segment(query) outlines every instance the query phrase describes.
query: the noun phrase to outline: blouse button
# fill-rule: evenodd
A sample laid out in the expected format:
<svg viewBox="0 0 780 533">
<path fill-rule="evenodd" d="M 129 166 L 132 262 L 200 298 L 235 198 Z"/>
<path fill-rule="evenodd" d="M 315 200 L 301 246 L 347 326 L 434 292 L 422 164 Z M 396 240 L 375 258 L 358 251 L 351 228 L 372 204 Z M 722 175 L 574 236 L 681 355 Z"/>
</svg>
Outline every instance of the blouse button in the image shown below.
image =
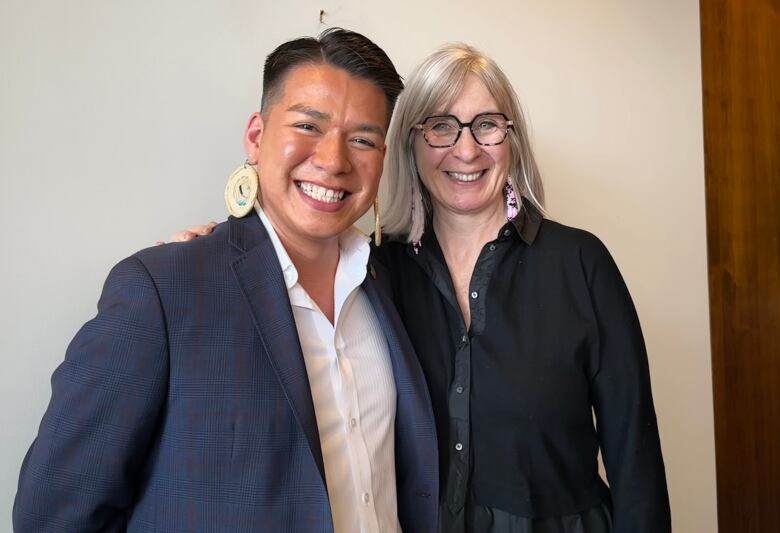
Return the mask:
<svg viewBox="0 0 780 533">
<path fill-rule="evenodd" d="M 489 250 L 492 251 L 494 251 L 496 249 L 496 245 L 494 244 L 490 244 L 489 246 Z"/>
<path fill-rule="evenodd" d="M 511 234 L 511 230 L 507 228 L 503 231 L 503 235 L 506 237 L 509 237 Z"/>
<path fill-rule="evenodd" d="M 370 496 L 367 492 L 363 494 L 362 497 L 364 503 L 367 504 L 370 502 Z"/>
<path fill-rule="evenodd" d="M 462 443 L 458 443 L 455 445 L 455 449 L 458 451 L 462 451 L 463 447 Z"/>
<path fill-rule="evenodd" d="M 459 394 L 462 394 L 464 389 L 462 386 L 457 386 L 456 388 L 456 392 Z"/>
<path fill-rule="evenodd" d="M 478 293 L 477 291 L 473 291 L 472 293 L 471 291 L 471 297 L 472 299 L 476 299 L 478 297 Z"/>
</svg>

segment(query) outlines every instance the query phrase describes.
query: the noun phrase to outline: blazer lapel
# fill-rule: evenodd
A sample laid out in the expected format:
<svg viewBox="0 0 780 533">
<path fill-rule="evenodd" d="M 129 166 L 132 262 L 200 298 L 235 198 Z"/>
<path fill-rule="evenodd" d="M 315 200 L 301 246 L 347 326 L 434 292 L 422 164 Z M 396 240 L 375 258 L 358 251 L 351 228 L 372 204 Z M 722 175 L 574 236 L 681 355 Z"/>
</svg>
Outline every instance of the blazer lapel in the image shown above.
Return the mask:
<svg viewBox="0 0 780 533">
<path fill-rule="evenodd" d="M 426 382 L 417 358 L 393 303 L 380 285 L 379 279 L 383 274 L 379 264 L 374 264 L 376 271 L 373 275 L 367 276 L 362 286 L 373 307 L 386 339 L 392 364 L 397 393 L 397 403 L 395 427 L 395 451 L 398 506 L 398 517 L 405 531 L 432 531 L 436 530 L 438 493 L 438 475 L 439 471 L 435 424 Z"/>
<path fill-rule="evenodd" d="M 419 363 L 404 328 L 396 309 L 388 293 L 390 289 L 383 284 L 383 278 L 388 278 L 385 274 L 383 266 L 371 261 L 368 266 L 370 275 L 366 276 L 362 286 L 372 305 L 387 341 L 397 387 L 400 395 L 401 390 L 410 386 L 414 389 L 418 385 L 422 385 L 421 391 L 411 390 L 416 394 L 422 393 L 427 394 L 427 387 L 423 381 L 419 384 L 415 378 Z"/>
<path fill-rule="evenodd" d="M 272 366 L 300 425 L 306 436 L 312 453 L 324 483 L 325 478 L 322 454 L 315 414 L 307 373 L 287 290 L 277 256 L 263 224 L 254 212 L 241 219 L 230 217 L 230 244 L 244 253 L 231 264 L 240 288 L 249 307 L 253 321 Z"/>
</svg>

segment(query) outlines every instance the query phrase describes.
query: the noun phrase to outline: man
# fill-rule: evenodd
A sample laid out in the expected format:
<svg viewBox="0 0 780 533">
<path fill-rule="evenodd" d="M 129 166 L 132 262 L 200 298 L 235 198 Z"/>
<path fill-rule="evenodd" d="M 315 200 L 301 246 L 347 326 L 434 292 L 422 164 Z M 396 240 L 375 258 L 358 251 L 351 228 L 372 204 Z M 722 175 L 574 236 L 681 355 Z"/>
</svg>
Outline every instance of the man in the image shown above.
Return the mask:
<svg viewBox="0 0 780 533">
<path fill-rule="evenodd" d="M 80 330 L 52 379 L 53 395 L 38 436 L 24 460 L 14 511 L 15 531 L 320 532 L 389 531 L 426 532 L 435 531 L 438 482 L 434 421 L 423 377 L 395 310 L 367 273 L 368 243 L 351 227 L 376 197 L 385 148 L 384 137 L 401 82 L 386 54 L 363 35 L 334 29 L 316 39 L 300 39 L 283 44 L 266 59 L 262 111 L 251 116 L 244 139 L 248 163 L 258 168 L 261 206 L 244 218 L 230 218 L 206 238 L 141 251 L 114 267 L 105 285 L 97 316 Z"/>
</svg>

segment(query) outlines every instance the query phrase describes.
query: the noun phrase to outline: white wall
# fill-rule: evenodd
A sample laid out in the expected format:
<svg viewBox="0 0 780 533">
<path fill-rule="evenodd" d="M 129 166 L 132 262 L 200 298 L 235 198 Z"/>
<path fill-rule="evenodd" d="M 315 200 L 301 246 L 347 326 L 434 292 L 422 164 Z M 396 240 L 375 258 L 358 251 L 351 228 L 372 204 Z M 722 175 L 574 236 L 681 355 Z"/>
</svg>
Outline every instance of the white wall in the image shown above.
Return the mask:
<svg viewBox="0 0 780 533">
<path fill-rule="evenodd" d="M 451 0 L 387 2 L 233 0 L 229 2 L 183 1 L 1 0 L 0 19 L 0 231 L 3 254 L 0 263 L 0 344 L 1 372 L 0 529 L 10 529 L 10 510 L 21 460 L 33 437 L 50 395 L 48 380 L 76 329 L 92 315 L 108 267 L 130 253 L 193 223 L 223 218 L 222 191 L 226 175 L 243 160 L 241 136 L 246 117 L 259 105 L 262 59 L 277 43 L 319 31 L 319 9 L 326 10 L 325 23 L 363 31 L 387 50 L 403 75 L 436 44 L 459 39 L 483 48 L 506 69 L 526 107 L 548 193 L 549 210 L 557 220 L 592 230 L 606 242 L 619 264 L 635 299 L 645 331 L 677 533 L 716 532 L 713 429 L 707 298 L 698 13 L 697 0 L 569 0 L 468 2 Z"/>
</svg>

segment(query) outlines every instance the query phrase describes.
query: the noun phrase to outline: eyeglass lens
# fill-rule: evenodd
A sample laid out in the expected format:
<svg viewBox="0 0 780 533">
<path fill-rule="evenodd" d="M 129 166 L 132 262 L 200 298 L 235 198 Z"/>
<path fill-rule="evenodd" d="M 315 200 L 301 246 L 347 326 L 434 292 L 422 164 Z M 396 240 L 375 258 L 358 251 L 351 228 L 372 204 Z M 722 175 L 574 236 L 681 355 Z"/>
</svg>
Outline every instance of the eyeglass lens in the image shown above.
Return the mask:
<svg viewBox="0 0 780 533">
<path fill-rule="evenodd" d="M 503 115 L 497 114 L 482 114 L 476 116 L 472 122 L 462 126 L 470 126 L 471 131 L 477 143 L 484 145 L 500 144 L 507 135 L 508 125 L 507 119 Z M 455 145 L 461 131 L 461 125 L 455 117 L 449 116 L 441 116 L 439 117 L 429 117 L 423 124 L 423 131 L 429 144 L 434 147 L 443 147 Z"/>
</svg>

